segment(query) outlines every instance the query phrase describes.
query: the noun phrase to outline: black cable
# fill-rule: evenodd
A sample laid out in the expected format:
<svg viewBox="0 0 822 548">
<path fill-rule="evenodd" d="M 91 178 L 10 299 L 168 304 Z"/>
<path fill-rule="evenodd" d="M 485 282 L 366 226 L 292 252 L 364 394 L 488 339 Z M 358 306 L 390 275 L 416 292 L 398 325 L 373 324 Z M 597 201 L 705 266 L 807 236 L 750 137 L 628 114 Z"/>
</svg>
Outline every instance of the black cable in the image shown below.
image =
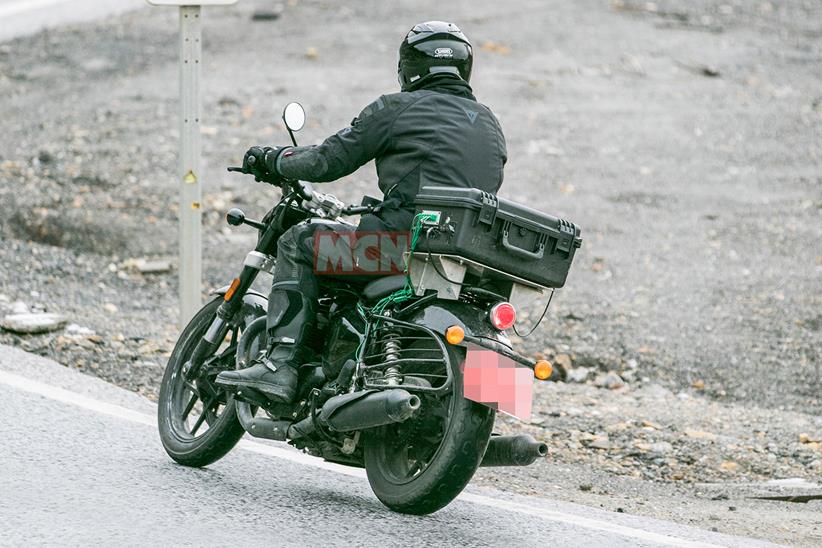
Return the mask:
<svg viewBox="0 0 822 548">
<path fill-rule="evenodd" d="M 432 255 L 429 250 L 427 253 L 428 262 L 430 262 L 433 266 L 438 275 L 439 275 L 448 282 L 454 284 L 461 286 L 467 285 L 463 282 L 459 282 L 449 279 L 439 268 L 436 262 L 432 260 Z"/>
<path fill-rule="evenodd" d="M 554 294 L 553 288 L 549 297 L 548 301 L 542 314 L 533 327 L 527 334 L 523 335 L 520 334 L 515 326 L 513 327 L 514 333 L 518 336 L 522 338 L 526 338 L 530 336 L 537 328 L 545 317 L 547 313 L 549 307 Z"/>
</svg>

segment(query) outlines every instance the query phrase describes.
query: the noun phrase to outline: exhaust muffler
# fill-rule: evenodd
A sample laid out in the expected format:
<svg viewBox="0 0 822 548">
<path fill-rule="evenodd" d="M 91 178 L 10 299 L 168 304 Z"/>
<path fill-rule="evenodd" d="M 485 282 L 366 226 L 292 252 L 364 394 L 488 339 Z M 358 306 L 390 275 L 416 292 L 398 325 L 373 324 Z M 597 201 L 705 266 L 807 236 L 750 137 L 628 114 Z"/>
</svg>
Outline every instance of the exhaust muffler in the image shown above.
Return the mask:
<svg viewBox="0 0 822 548">
<path fill-rule="evenodd" d="M 404 421 L 411 417 L 420 407 L 421 402 L 419 397 L 401 389 L 392 389 L 383 391 L 369 390 L 345 394 L 331 398 L 322 407 L 319 417 L 319 421 L 334 431 L 341 432 L 360 430 Z"/>
<path fill-rule="evenodd" d="M 400 388 L 382 391 L 368 390 L 339 395 L 331 398 L 324 403 L 317 418 L 322 425 L 335 432 L 347 432 L 376 427 L 406 421 L 420 408 L 421 402 L 419 397 Z M 313 420 L 309 417 L 290 426 L 288 433 L 289 439 L 297 439 L 310 435 L 314 430 Z"/>
<path fill-rule="evenodd" d="M 548 449 L 547 444 L 537 441 L 530 435 L 521 434 L 514 436 L 492 436 L 480 466 L 484 467 L 499 466 L 526 466 L 535 462 L 537 458 L 546 457 Z"/>
</svg>

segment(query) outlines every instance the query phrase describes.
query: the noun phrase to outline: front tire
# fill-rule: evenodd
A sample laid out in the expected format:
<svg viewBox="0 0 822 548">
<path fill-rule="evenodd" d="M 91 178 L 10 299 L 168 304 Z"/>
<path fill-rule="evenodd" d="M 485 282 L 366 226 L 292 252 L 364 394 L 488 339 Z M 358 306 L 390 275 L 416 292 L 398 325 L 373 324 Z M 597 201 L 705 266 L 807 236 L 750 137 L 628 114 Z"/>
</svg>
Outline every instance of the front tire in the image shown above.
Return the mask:
<svg viewBox="0 0 822 548">
<path fill-rule="evenodd" d="M 401 513 L 421 515 L 432 513 L 446 506 L 461 492 L 473 476 L 486 450 L 493 429 L 495 414 L 494 410 L 464 398 L 461 372 L 459 366 L 465 354 L 451 350 L 450 355 L 455 380 L 445 410 L 447 416 L 446 426 L 436 436 L 438 444 L 430 461 L 423 466 L 413 465 L 422 470 L 406 469 L 404 461 L 413 462 L 408 452 L 416 445 L 422 445 L 422 440 L 431 440 L 431 430 L 420 425 L 420 421 L 429 421 L 433 412 L 431 398 L 423 398 L 422 416 L 405 423 L 378 428 L 364 433 L 364 463 L 370 485 L 377 498 L 390 509 Z M 402 428 L 410 428 L 412 433 L 410 438 L 401 434 Z"/>
<path fill-rule="evenodd" d="M 161 386 L 158 405 L 158 424 L 161 441 L 166 451 L 173 460 L 185 466 L 198 467 L 206 466 L 225 456 L 237 443 L 245 432 L 237 419 L 234 399 L 226 397 L 224 392 L 214 390 L 208 375 L 194 383 L 186 382 L 182 374 L 183 365 L 188 361 L 198 342 L 207 330 L 215 316 L 217 309 L 222 302 L 222 298 L 216 298 L 205 305 L 185 327 L 168 362 Z M 235 345 L 239 332 L 234 330 L 228 347 Z M 199 404 L 199 416 L 190 416 Z M 224 352 L 230 354 L 220 347 L 214 355 Z"/>
</svg>

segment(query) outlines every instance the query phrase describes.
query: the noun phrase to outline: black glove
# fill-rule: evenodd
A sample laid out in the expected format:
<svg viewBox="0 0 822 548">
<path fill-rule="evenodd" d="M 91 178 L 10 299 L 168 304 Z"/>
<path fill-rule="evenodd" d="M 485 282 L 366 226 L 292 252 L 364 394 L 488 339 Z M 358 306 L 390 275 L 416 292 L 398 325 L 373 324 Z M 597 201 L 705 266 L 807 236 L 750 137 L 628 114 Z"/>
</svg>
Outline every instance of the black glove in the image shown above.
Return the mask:
<svg viewBox="0 0 822 548">
<path fill-rule="evenodd" d="M 264 181 L 273 184 L 277 184 L 283 180 L 276 169 L 276 161 L 278 156 L 284 149 L 284 147 L 268 147 L 254 146 L 249 149 L 244 156 L 243 165 L 243 170 L 255 176 L 255 180 L 259 182 Z"/>
</svg>

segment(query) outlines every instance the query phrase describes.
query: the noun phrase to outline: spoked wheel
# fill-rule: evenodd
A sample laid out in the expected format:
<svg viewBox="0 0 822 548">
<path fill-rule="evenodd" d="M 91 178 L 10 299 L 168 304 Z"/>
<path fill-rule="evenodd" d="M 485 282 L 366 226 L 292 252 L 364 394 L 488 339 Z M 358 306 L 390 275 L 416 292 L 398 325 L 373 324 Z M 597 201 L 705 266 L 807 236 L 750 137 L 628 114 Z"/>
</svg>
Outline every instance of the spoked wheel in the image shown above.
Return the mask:
<svg viewBox="0 0 822 548">
<path fill-rule="evenodd" d="M 234 400 L 216 386 L 214 381 L 219 371 L 235 368 L 235 352 L 240 333 L 238 329 L 231 330 L 215 353 L 206 359 L 197 378 L 190 380 L 185 379 L 184 369 L 198 342 L 208 329 L 222 300 L 218 298 L 205 305 L 184 329 L 169 360 L 161 386 L 158 411 L 158 423 L 161 439 L 166 451 L 174 460 L 183 465 L 199 467 L 213 463 L 230 451 L 243 435 L 244 431 L 237 419 Z"/>
<path fill-rule="evenodd" d="M 422 395 L 421 415 L 403 423 L 389 425 L 367 432 L 364 441 L 364 462 L 369 482 L 378 499 L 394 511 L 412 514 L 427 514 L 439 510 L 456 497 L 470 480 L 480 463 L 488 444 L 493 426 L 495 414 L 492 409 L 463 398 L 462 378 L 458 367 L 464 356 L 451 347 L 449 356 L 453 367 L 454 381 L 451 391 L 443 396 Z M 432 378 L 436 373 L 427 372 Z"/>
</svg>

